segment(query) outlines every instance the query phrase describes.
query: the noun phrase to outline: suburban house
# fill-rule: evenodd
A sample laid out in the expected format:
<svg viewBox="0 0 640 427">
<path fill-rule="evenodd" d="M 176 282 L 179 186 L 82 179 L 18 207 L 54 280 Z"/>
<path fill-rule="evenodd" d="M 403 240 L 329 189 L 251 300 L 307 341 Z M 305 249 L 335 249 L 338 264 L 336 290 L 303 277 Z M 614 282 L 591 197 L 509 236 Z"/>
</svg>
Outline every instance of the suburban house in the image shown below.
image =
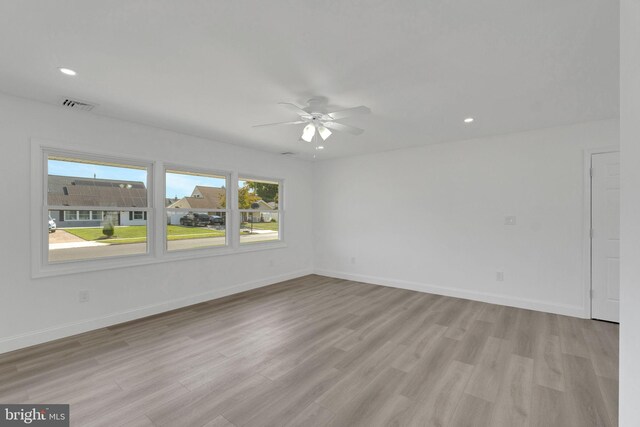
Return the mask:
<svg viewBox="0 0 640 427">
<path fill-rule="evenodd" d="M 190 196 L 181 198 L 168 205 L 168 208 L 181 209 L 200 209 L 225 210 L 224 202 L 226 191 L 224 187 L 220 188 L 216 187 L 196 186 Z"/>
<path fill-rule="evenodd" d="M 87 206 L 104 207 L 106 210 L 50 210 L 49 214 L 56 222 L 59 228 L 80 227 L 93 227 L 100 226 L 107 212 L 115 212 L 116 220 L 116 225 L 142 225 L 146 224 L 147 215 L 145 211 L 124 211 L 117 209 L 124 207 L 143 207 L 147 205 L 146 187 L 143 182 L 53 175 L 48 176 L 48 192 L 47 197 L 49 206 Z"/>
<path fill-rule="evenodd" d="M 209 213 L 213 215 L 216 210 L 225 210 L 225 201 L 226 189 L 221 187 L 195 186 L 191 196 L 180 198 L 182 199 L 167 199 L 167 209 L 183 209 L 192 210 L 210 209 Z M 256 203 L 260 206 L 256 209 L 262 211 L 258 214 L 257 212 L 242 212 L 242 222 L 269 222 L 273 220 L 278 221 L 278 212 L 270 212 L 278 208 L 275 202 L 268 203 L 259 199 Z M 184 216 L 184 212 L 173 212 L 168 214 L 168 223 L 175 225 L 180 224 L 180 218 Z"/>
</svg>

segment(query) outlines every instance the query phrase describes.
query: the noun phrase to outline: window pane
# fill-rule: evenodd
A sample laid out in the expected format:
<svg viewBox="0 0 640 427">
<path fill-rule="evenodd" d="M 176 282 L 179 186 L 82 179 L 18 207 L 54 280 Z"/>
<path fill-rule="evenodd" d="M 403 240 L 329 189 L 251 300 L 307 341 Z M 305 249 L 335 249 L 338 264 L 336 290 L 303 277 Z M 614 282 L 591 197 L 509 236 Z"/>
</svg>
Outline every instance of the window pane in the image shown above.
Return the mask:
<svg viewBox="0 0 640 427">
<path fill-rule="evenodd" d="M 227 182 L 224 176 L 168 170 L 166 174 L 166 192 L 167 250 L 172 251 L 226 245 L 226 213 L 218 211 L 226 209 L 226 192 Z"/>
<path fill-rule="evenodd" d="M 78 218 L 79 221 L 87 221 L 91 220 L 90 211 L 79 211 Z"/>
<path fill-rule="evenodd" d="M 279 214 L 276 212 L 240 212 L 240 243 L 252 243 L 279 240 Z"/>
<path fill-rule="evenodd" d="M 169 209 L 201 209 L 222 210 L 226 208 L 226 178 L 222 176 L 197 174 L 193 174 L 181 171 L 167 171 L 166 176 L 166 195 L 165 206 Z"/>
<path fill-rule="evenodd" d="M 270 210 L 278 210 L 279 188 L 279 184 L 275 182 L 251 180 L 241 178 L 238 182 L 238 209 Z"/>
<path fill-rule="evenodd" d="M 64 217 L 60 219 L 66 221 L 74 221 L 78 220 L 78 212 L 76 211 L 64 211 Z"/>
<path fill-rule="evenodd" d="M 147 207 L 147 169 L 123 165 L 115 165 L 57 156 L 48 156 L 48 176 L 47 201 L 49 206 L 67 206 L 142 207 Z"/>
<path fill-rule="evenodd" d="M 167 210 L 167 250 L 171 251 L 218 246 L 224 246 L 226 243 L 226 212 L 191 212 Z"/>
<path fill-rule="evenodd" d="M 93 211 L 90 216 L 95 219 L 72 221 L 60 220 L 68 216 L 68 212 L 51 210 L 48 219 L 49 225 L 48 256 L 49 262 L 60 262 L 139 254 L 147 253 L 147 228 L 146 221 L 139 221 L 139 224 L 130 224 L 128 212 L 116 211 Z M 83 217 L 82 210 L 79 217 Z M 104 220 L 97 219 L 104 217 Z"/>
</svg>

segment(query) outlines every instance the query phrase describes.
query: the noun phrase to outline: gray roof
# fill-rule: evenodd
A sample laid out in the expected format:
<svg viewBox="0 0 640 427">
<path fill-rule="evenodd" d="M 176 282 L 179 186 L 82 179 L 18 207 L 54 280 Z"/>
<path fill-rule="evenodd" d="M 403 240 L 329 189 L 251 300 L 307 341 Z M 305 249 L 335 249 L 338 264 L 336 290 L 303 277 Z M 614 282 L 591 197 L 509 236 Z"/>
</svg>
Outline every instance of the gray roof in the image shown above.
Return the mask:
<svg viewBox="0 0 640 427">
<path fill-rule="evenodd" d="M 139 181 L 133 181 L 102 179 L 53 175 L 48 175 L 48 204 L 52 206 L 93 206 L 116 207 L 147 207 L 147 190 L 144 183 Z"/>
</svg>

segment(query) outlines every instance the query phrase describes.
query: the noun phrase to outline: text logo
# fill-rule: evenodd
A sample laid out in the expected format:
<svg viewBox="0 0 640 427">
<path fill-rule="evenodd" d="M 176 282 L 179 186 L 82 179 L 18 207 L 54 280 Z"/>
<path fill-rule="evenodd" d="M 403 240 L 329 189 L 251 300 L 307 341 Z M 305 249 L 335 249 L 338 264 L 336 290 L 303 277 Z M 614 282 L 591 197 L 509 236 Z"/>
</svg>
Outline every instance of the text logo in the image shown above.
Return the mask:
<svg viewBox="0 0 640 427">
<path fill-rule="evenodd" d="M 30 426 L 45 427 L 69 427 L 69 405 L 63 404 L 37 404 L 33 405 L 19 404 L 0 404 L 0 427 Z"/>
</svg>

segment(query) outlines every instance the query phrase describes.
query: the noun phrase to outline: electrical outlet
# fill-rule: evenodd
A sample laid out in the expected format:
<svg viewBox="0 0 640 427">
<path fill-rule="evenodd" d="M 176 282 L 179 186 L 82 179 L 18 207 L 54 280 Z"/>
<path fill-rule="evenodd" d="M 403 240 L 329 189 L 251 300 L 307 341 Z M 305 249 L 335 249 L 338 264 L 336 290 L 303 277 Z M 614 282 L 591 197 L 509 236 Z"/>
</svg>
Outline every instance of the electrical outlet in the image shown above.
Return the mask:
<svg viewBox="0 0 640 427">
<path fill-rule="evenodd" d="M 80 304 L 81 303 L 85 303 L 89 301 L 90 299 L 90 294 L 88 290 L 80 290 L 78 296 Z"/>
<path fill-rule="evenodd" d="M 516 216 L 506 216 L 505 219 L 505 225 L 516 225 Z"/>
<path fill-rule="evenodd" d="M 500 271 L 497 271 L 496 274 L 496 280 L 499 281 L 504 281 L 504 272 Z"/>
</svg>

